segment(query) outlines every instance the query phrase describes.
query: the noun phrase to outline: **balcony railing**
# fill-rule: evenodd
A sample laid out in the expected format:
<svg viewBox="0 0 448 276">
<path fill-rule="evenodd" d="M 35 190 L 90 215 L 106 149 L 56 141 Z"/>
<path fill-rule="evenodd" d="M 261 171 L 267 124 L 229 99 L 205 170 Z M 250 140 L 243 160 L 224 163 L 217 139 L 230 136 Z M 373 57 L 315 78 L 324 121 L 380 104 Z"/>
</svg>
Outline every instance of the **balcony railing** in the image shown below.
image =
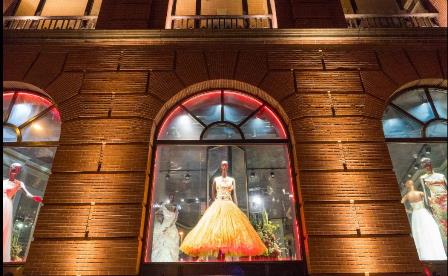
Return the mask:
<svg viewBox="0 0 448 276">
<path fill-rule="evenodd" d="M 171 29 L 241 29 L 249 29 L 253 28 L 260 29 L 269 29 L 273 28 L 272 19 L 272 15 L 210 15 L 212 16 L 204 15 L 199 15 L 195 16 L 171 16 Z"/>
<path fill-rule="evenodd" d="M 6 30 L 31 29 L 94 29 L 97 21 L 97 16 L 3 16 L 3 29 Z"/>
<path fill-rule="evenodd" d="M 372 14 L 344 14 L 349 28 L 403 28 L 426 27 L 438 27 L 439 25 L 437 20 L 438 14 L 436 13 L 420 13 L 416 14 L 396 14 L 392 15 Z"/>
</svg>

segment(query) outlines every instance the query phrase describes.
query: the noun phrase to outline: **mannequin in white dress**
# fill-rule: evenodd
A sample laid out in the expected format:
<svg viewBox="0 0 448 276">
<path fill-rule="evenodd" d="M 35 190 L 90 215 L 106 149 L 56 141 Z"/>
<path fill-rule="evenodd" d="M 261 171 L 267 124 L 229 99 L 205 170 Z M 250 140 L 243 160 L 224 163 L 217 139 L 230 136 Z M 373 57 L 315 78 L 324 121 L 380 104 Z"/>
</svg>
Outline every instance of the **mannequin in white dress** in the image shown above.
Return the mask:
<svg viewBox="0 0 448 276">
<path fill-rule="evenodd" d="M 176 225 L 178 214 L 178 209 L 174 202 L 174 196 L 170 195 L 169 202 L 162 204 L 161 208 L 156 212 L 156 219 L 154 224 L 153 241 L 151 261 L 155 262 L 177 262 L 179 259 L 179 234 Z M 161 220 L 161 215 L 163 215 L 163 220 Z"/>
<path fill-rule="evenodd" d="M 23 182 L 16 179 L 16 177 L 20 172 L 22 166 L 18 163 L 13 163 L 10 167 L 8 179 L 3 179 L 3 262 L 11 262 L 11 245 L 13 222 L 13 201 L 14 197 L 19 190 L 23 190 L 27 197 L 33 198 L 37 202 L 43 202 L 41 197 L 32 195 L 27 189 Z"/>
<path fill-rule="evenodd" d="M 416 191 L 412 180 L 408 180 L 405 185 L 408 191 L 402 198 L 401 203 L 409 202 L 412 207 L 412 216 L 411 220 L 412 230 L 412 234 L 420 260 L 447 260 L 439 228 L 433 217 L 425 207 L 424 204 L 424 193 L 420 191 Z"/>
</svg>

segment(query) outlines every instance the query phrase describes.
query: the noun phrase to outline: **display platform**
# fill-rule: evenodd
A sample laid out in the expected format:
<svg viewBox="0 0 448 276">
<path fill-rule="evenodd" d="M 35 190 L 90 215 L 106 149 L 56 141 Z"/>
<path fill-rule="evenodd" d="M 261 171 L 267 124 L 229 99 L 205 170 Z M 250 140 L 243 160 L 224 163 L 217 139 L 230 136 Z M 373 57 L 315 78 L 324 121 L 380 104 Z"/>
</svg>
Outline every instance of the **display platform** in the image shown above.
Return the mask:
<svg viewBox="0 0 448 276">
<path fill-rule="evenodd" d="M 191 276 L 209 275 L 254 276 L 266 276 L 270 275 L 283 276 L 296 276 L 307 275 L 305 263 L 302 261 L 286 261 L 264 262 L 253 261 L 251 262 L 199 262 L 195 263 L 191 262 L 185 263 L 158 263 L 144 264 L 140 275 L 160 276 L 164 275 Z"/>
</svg>

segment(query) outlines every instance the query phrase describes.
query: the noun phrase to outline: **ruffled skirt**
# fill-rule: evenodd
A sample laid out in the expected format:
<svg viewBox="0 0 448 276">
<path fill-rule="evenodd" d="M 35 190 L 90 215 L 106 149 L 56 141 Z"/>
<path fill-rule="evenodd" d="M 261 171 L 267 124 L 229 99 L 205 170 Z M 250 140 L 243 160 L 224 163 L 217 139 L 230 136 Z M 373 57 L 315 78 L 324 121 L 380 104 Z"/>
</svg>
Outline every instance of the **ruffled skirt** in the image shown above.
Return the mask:
<svg viewBox="0 0 448 276">
<path fill-rule="evenodd" d="M 230 200 L 221 200 L 217 199 L 213 203 L 206 211 L 197 224 L 186 236 L 180 248 L 181 251 L 190 256 L 217 256 L 220 251 L 228 256 L 256 256 L 261 255 L 267 251 L 266 247 L 244 213 Z"/>
</svg>

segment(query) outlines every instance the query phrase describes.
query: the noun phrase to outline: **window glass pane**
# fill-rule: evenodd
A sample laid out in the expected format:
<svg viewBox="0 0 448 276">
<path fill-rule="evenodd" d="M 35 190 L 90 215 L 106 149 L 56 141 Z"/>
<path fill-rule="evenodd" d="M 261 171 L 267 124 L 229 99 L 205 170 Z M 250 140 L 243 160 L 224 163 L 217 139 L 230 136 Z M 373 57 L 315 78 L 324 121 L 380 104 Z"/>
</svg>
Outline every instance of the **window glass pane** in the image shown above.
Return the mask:
<svg viewBox="0 0 448 276">
<path fill-rule="evenodd" d="M 242 130 L 246 139 L 286 139 L 286 134 L 281 123 L 274 113 L 267 107 L 263 107 L 259 112 L 250 119 L 242 126 Z"/>
<path fill-rule="evenodd" d="M 447 167 L 447 143 L 439 142 L 441 143 L 388 143 L 388 147 L 394 169 L 403 199 L 403 202 L 407 212 L 413 238 L 421 260 L 446 260 L 446 245 L 447 237 L 446 228 L 447 218 L 446 199 L 447 193 L 446 189 Z M 430 166 L 425 167 L 421 161 L 422 158 L 429 158 Z"/>
<path fill-rule="evenodd" d="M 263 103 L 253 98 L 236 92 L 230 91 L 224 91 L 224 120 L 237 124 L 241 123 L 248 116 L 259 107 Z"/>
<path fill-rule="evenodd" d="M 15 130 L 9 127 L 5 126 L 3 126 L 3 142 L 16 142 L 17 140 L 17 136 Z"/>
<path fill-rule="evenodd" d="M 257 231 L 254 236 L 244 240 L 258 239 L 270 249 L 263 257 L 269 260 L 301 260 L 298 236 L 298 230 L 295 212 L 292 180 L 289 165 L 289 155 L 286 145 L 252 146 L 242 145 L 216 146 L 158 145 L 154 170 L 155 175 L 153 185 L 148 245 L 145 260 L 153 262 L 217 261 L 217 255 L 219 239 L 210 239 L 204 243 L 208 247 L 204 256 L 197 258 L 185 251 L 184 242 L 188 242 L 190 235 L 195 235 L 195 229 L 202 229 L 197 237 L 193 237 L 196 243 L 203 242 L 209 237 L 208 233 L 212 231 L 219 237 L 221 230 L 228 234 L 248 237 L 246 231 L 239 227 L 236 232 L 217 224 L 230 220 L 238 224 L 244 217 L 249 223 L 244 226 Z M 228 178 L 234 179 L 237 202 L 230 207 L 220 207 L 220 199 L 216 199 L 213 187 L 213 180 L 221 176 L 221 163 L 224 160 L 228 161 Z M 226 261 L 240 261 L 249 260 L 248 256 L 240 256 Z"/>
<path fill-rule="evenodd" d="M 14 125 L 19 126 L 30 119 L 38 114 L 52 105 L 50 101 L 40 96 L 32 94 L 24 93 L 19 93 L 11 112 L 8 122 Z"/>
<path fill-rule="evenodd" d="M 191 98 L 185 101 L 182 105 L 186 107 L 186 108 L 203 122 L 207 125 L 217 121 L 221 121 L 221 91 L 210 92 L 205 94 L 201 94 L 197 96 Z"/>
<path fill-rule="evenodd" d="M 383 128 L 384 134 L 386 138 L 414 138 L 422 136 L 422 125 L 419 123 L 403 114 L 392 106 L 388 106 L 384 114 L 383 121 Z"/>
<path fill-rule="evenodd" d="M 236 139 L 242 139 L 242 138 L 238 130 L 233 127 L 233 126 L 223 123 L 224 124 L 217 124 L 209 128 L 205 133 L 203 137 L 204 140 L 217 140 Z"/>
<path fill-rule="evenodd" d="M 38 5 L 40 1 L 41 0 L 21 0 L 18 8 L 15 14 L 17 16 L 34 16 Z"/>
<path fill-rule="evenodd" d="M 435 106 L 439 116 L 442 118 L 447 119 L 447 90 L 445 89 L 433 88 L 429 88 L 430 94 Z"/>
<path fill-rule="evenodd" d="M 243 11 L 242 10 L 242 1 L 238 0 L 202 0 L 201 3 L 201 15 L 242 15 Z"/>
<path fill-rule="evenodd" d="M 267 4 L 269 0 L 247 0 L 248 5 L 248 9 L 249 15 L 264 15 L 268 14 L 268 8 Z"/>
<path fill-rule="evenodd" d="M 3 122 L 5 121 L 8 114 L 7 114 L 9 110 L 8 110 L 12 99 L 14 94 L 15 93 L 4 93 L 3 96 Z"/>
<path fill-rule="evenodd" d="M 56 108 L 53 108 L 43 116 L 34 121 L 30 124 L 21 129 L 22 137 L 22 141 L 57 141 L 59 140 L 61 128 L 60 123 L 60 117 L 59 113 Z"/>
<path fill-rule="evenodd" d="M 446 137 L 448 136 L 447 133 L 448 129 L 447 128 L 447 121 L 434 121 L 427 126 L 426 131 L 426 136 L 429 137 Z"/>
<path fill-rule="evenodd" d="M 83 16 L 87 5 L 88 0 L 65 1 L 57 0 L 46 0 L 41 15 L 44 16 Z"/>
<path fill-rule="evenodd" d="M 416 89 L 402 94 L 392 101 L 393 103 L 423 122 L 426 122 L 436 117 L 435 116 L 427 99 L 425 94 L 424 89 Z"/>
<path fill-rule="evenodd" d="M 3 241 L 4 245 L 3 262 L 14 261 L 25 261 L 31 240 L 32 234 L 40 205 L 33 196 L 43 197 L 50 172 L 56 147 L 4 147 L 3 152 L 3 188 L 10 191 L 9 195 L 3 197 L 3 234 L 4 236 Z M 29 193 L 28 197 L 23 189 L 14 190 L 15 184 L 9 181 L 10 173 L 10 166 L 14 163 L 18 163 L 22 165 L 22 169 L 15 179 L 22 182 Z"/>
<path fill-rule="evenodd" d="M 162 126 L 159 135 L 158 139 L 165 140 L 199 140 L 204 127 L 182 108 L 178 106 L 168 117 L 165 122 Z"/>
<path fill-rule="evenodd" d="M 195 15 L 196 13 L 196 0 L 177 0 L 176 2 L 175 13 L 176 15 L 183 16 L 188 16 Z"/>
</svg>

